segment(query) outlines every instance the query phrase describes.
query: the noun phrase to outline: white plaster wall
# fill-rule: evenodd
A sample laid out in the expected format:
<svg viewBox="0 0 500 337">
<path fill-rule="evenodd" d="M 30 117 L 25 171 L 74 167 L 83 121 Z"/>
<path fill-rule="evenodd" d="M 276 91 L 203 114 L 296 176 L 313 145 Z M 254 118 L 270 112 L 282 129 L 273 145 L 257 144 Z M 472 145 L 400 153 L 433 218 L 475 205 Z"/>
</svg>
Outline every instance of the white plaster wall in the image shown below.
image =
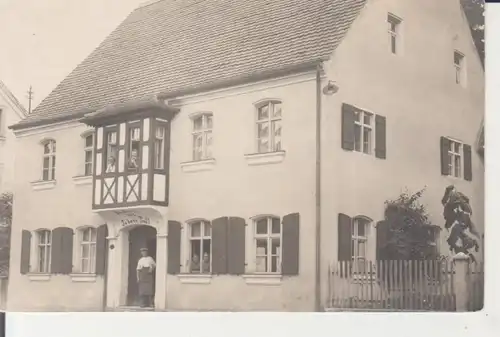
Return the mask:
<svg viewBox="0 0 500 337">
<path fill-rule="evenodd" d="M 480 232 L 484 234 L 484 167 L 475 150 L 477 137 L 484 112 L 484 74 L 469 34 L 469 28 L 456 0 L 426 0 L 412 1 L 390 0 L 371 0 L 362 12 L 326 67 L 328 79 L 336 81 L 339 86 L 338 94 L 323 97 L 322 142 L 332 146 L 323 146 L 322 159 L 322 238 L 323 249 L 322 264 L 326 270 L 329 263 L 337 260 L 337 218 L 339 211 L 351 216 L 364 215 L 376 221 L 383 220 L 384 200 L 397 198 L 405 187 L 415 192 L 427 185 L 423 199 L 433 223 L 442 227 L 444 222 L 440 200 L 447 185 L 454 184 L 457 189 L 470 197 L 474 213 L 473 218 Z M 356 152 L 348 152 L 341 149 L 341 105 L 343 101 L 387 117 L 387 159 L 383 160 Z M 473 182 L 441 176 L 440 159 L 440 136 L 450 136 L 472 146 L 472 158 Z M 389 12 L 403 19 L 403 55 L 392 55 L 389 51 L 386 19 Z M 467 83 L 466 89 L 455 83 L 453 59 L 454 48 L 466 55 Z M 441 234 L 441 253 L 450 254 L 445 240 L 449 234 L 444 229 Z M 375 258 L 375 230 L 373 227 L 370 248 L 371 258 Z M 326 293 L 326 271 L 323 274 L 323 293 Z"/>
</svg>

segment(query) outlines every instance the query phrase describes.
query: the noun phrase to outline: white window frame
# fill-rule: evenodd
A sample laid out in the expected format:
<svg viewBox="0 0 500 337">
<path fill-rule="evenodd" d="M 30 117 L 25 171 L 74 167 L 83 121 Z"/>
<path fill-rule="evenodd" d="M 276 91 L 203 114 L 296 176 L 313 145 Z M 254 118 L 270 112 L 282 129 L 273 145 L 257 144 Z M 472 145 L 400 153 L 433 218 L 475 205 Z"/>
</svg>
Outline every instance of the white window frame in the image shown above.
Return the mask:
<svg viewBox="0 0 500 337">
<path fill-rule="evenodd" d="M 387 20 L 388 28 L 389 50 L 391 54 L 396 55 L 401 54 L 401 29 L 402 19 L 394 15 L 395 14 L 388 13 Z M 392 47 L 394 42 L 394 48 Z M 394 30 L 393 28 L 394 25 Z"/>
<path fill-rule="evenodd" d="M 165 155 L 165 142 L 166 126 L 164 125 L 156 125 L 155 128 L 154 151 L 154 169 L 160 169 L 160 170 L 164 169 Z M 162 134 L 159 133 L 159 130 L 163 130 Z"/>
<path fill-rule="evenodd" d="M 264 215 L 253 218 L 252 233 L 252 251 L 254 262 L 253 270 L 255 274 L 259 274 L 280 275 L 282 267 L 282 246 L 283 240 L 282 238 L 283 228 L 280 217 L 272 215 Z M 266 261 L 266 271 L 257 271 L 258 261 L 257 242 L 261 240 L 266 240 L 267 246 L 266 245 L 267 254 L 265 255 Z M 267 219 L 267 234 L 257 234 L 257 223 L 263 219 Z M 272 233 L 272 220 L 274 219 L 278 220 L 280 224 L 280 233 Z M 272 242 L 277 239 L 279 240 L 279 247 L 278 254 L 272 254 Z M 276 262 L 277 270 L 272 272 L 272 258 L 277 256 L 277 264 Z"/>
<path fill-rule="evenodd" d="M 363 261 L 365 268 L 367 268 L 370 256 L 369 251 L 370 242 L 369 244 L 370 230 L 372 226 L 373 221 L 369 218 L 365 216 L 357 216 L 353 218 L 351 225 L 351 259 L 353 263 L 353 269 L 354 273 L 365 272 L 363 268 L 361 268 L 359 262 Z M 364 231 L 364 235 L 359 235 L 359 223 L 360 221 L 364 222 L 365 227 Z M 364 257 L 359 252 L 359 243 L 364 241 Z"/>
<path fill-rule="evenodd" d="M 278 149 L 275 139 L 274 126 L 276 123 L 280 123 L 281 127 L 281 132 L 283 132 L 283 104 L 281 100 L 274 99 L 270 99 L 256 104 L 256 153 L 269 153 L 283 151 L 283 135 L 280 136 L 280 145 Z M 266 150 L 261 150 L 260 143 L 259 126 L 267 123 L 268 133 L 268 144 Z M 268 107 L 268 114 L 267 118 L 259 119 L 259 111 L 264 107 Z M 279 116 L 273 116 L 276 105 L 280 105 L 281 108 Z"/>
<path fill-rule="evenodd" d="M 211 222 L 205 219 L 194 219 L 187 222 L 187 234 L 186 232 L 187 238 L 185 273 L 196 275 L 210 275 L 212 271 L 212 250 L 213 246 L 212 237 L 212 227 Z M 192 240 L 200 240 L 200 272 L 193 272 L 191 269 L 192 253 Z M 209 267 L 209 271 L 203 271 L 202 265 L 203 263 L 203 244 L 205 240 L 210 240 L 210 249 L 209 256 L 210 260 Z M 197 224 L 200 224 L 200 236 L 192 236 L 192 227 Z M 209 235 L 206 235 L 206 229 L 207 227 L 211 229 Z"/>
<path fill-rule="evenodd" d="M 359 142 L 359 150 L 357 147 L 358 143 L 356 141 L 356 127 L 355 128 L 355 134 L 354 151 L 362 153 L 369 154 L 369 155 L 373 153 L 374 135 L 374 122 L 375 116 L 374 114 L 360 109 L 355 109 L 355 118 L 354 122 L 356 126 L 358 126 L 360 131 Z M 365 129 L 369 131 L 368 142 L 366 152 L 364 146 L 366 140 L 365 137 Z M 365 116 L 368 116 L 370 118 L 368 124 L 365 123 Z"/>
<path fill-rule="evenodd" d="M 47 139 L 42 142 L 43 155 L 42 162 L 42 181 L 51 181 L 55 180 L 55 172 L 56 168 L 55 164 L 57 145 L 55 139 Z M 45 167 L 45 161 L 48 157 L 49 162 L 48 163 L 48 167 Z M 47 179 L 45 179 L 44 174 L 45 171 L 47 171 Z M 48 146 L 48 153 L 45 153 L 45 147 Z"/>
<path fill-rule="evenodd" d="M 465 62 L 465 55 L 457 50 L 454 50 L 454 54 L 453 55 L 454 59 L 455 79 L 456 84 L 458 84 L 464 87 L 466 83 L 465 71 L 466 67 Z M 458 64 L 456 61 L 457 55 L 458 57 Z"/>
<path fill-rule="evenodd" d="M 83 173 L 84 176 L 90 176 L 93 174 L 94 148 L 95 136 L 93 132 L 87 132 L 82 135 L 83 141 L 84 158 Z M 90 147 L 88 144 L 87 146 L 87 140 L 90 136 L 92 140 Z M 90 159 L 91 157 L 90 161 L 87 161 L 87 154 L 89 153 L 91 154 Z M 90 165 L 90 172 L 87 172 L 87 165 Z"/>
<path fill-rule="evenodd" d="M 89 226 L 85 226 L 78 229 L 78 243 L 77 247 L 78 251 L 76 253 L 78 260 L 77 259 L 78 272 L 84 274 L 96 274 L 96 253 L 97 245 L 96 247 L 97 235 L 97 228 Z M 89 264 L 88 263 L 89 269 L 86 271 L 84 270 L 83 265 L 83 260 L 88 260 Z M 88 250 L 89 254 L 87 257 L 83 255 L 84 246 L 88 246 Z M 89 231 L 89 240 L 85 241 L 84 238 L 85 231 Z M 94 236 L 92 238 L 92 231 Z"/>
<path fill-rule="evenodd" d="M 448 155 L 448 168 L 449 176 L 459 179 L 463 177 L 464 169 L 464 159 L 463 152 L 464 144 L 458 140 L 447 138 L 449 142 L 449 148 L 447 149 Z M 459 171 L 457 175 L 456 168 L 455 161 L 457 157 L 459 160 Z M 459 145 L 458 151 L 455 151 L 455 144 Z"/>
<path fill-rule="evenodd" d="M 200 161 L 204 160 L 213 159 L 213 128 L 214 118 L 213 114 L 208 112 L 198 113 L 191 117 L 192 121 L 192 161 Z M 202 124 L 200 129 L 196 129 L 196 121 L 201 118 Z M 197 151 L 198 149 L 196 142 L 201 136 L 201 151 Z M 211 121 L 211 125 L 208 125 L 209 117 Z M 209 136 L 212 143 L 208 144 Z M 202 153 L 198 158 L 198 153 Z"/>
<path fill-rule="evenodd" d="M 37 273 L 50 274 L 51 270 L 52 236 L 52 231 L 47 229 L 39 229 L 35 231 L 36 237 L 36 267 L 35 269 Z M 42 247 L 46 247 L 45 252 L 43 258 L 40 251 Z M 45 263 L 41 269 L 40 267 L 42 257 L 45 261 Z"/>
<path fill-rule="evenodd" d="M 104 165 L 104 173 L 113 173 L 117 171 L 118 167 L 118 131 L 114 129 L 110 129 L 112 130 L 105 130 L 106 142 L 106 149 Z M 114 162 L 114 170 L 109 172 L 107 171 L 108 165 L 108 161 L 111 155 L 112 156 L 113 156 L 115 161 Z"/>
</svg>

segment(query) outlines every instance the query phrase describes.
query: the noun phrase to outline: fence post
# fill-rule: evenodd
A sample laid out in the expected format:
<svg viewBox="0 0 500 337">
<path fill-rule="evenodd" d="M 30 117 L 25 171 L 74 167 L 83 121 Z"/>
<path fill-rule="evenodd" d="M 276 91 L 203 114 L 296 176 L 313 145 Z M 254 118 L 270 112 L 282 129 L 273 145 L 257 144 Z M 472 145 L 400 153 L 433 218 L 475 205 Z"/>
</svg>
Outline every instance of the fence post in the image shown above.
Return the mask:
<svg viewBox="0 0 500 337">
<path fill-rule="evenodd" d="M 468 299 L 468 289 L 467 285 L 468 277 L 468 271 L 469 257 L 465 254 L 461 252 L 457 254 L 453 257 L 454 266 L 455 266 L 454 288 L 454 292 L 456 300 L 456 311 L 460 312 L 467 311 Z"/>
</svg>

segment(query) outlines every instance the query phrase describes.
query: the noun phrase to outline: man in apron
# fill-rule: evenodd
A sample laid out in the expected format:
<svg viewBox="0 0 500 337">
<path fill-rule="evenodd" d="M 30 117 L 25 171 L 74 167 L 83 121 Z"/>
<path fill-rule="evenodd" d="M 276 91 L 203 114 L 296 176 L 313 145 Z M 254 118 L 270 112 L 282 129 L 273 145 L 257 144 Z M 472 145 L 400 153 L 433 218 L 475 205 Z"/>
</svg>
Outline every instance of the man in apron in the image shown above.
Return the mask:
<svg viewBox="0 0 500 337">
<path fill-rule="evenodd" d="M 147 248 L 141 248 L 141 254 L 142 256 L 139 260 L 137 266 L 137 274 L 138 288 L 140 300 L 140 307 L 153 307 L 153 272 L 156 265 L 154 259 L 148 255 L 148 251 Z"/>
</svg>

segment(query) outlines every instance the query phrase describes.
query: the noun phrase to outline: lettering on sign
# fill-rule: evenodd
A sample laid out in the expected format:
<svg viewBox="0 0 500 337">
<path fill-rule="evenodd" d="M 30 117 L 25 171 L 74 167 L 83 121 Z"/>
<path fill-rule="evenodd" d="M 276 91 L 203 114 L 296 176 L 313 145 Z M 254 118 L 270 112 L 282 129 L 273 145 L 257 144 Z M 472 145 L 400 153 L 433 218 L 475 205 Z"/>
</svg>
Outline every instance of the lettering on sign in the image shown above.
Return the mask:
<svg viewBox="0 0 500 337">
<path fill-rule="evenodd" d="M 125 214 L 126 218 L 121 220 L 121 222 L 122 226 L 139 225 L 150 225 L 151 221 L 149 217 L 143 216 L 137 214 L 131 213 L 133 214 Z"/>
</svg>

